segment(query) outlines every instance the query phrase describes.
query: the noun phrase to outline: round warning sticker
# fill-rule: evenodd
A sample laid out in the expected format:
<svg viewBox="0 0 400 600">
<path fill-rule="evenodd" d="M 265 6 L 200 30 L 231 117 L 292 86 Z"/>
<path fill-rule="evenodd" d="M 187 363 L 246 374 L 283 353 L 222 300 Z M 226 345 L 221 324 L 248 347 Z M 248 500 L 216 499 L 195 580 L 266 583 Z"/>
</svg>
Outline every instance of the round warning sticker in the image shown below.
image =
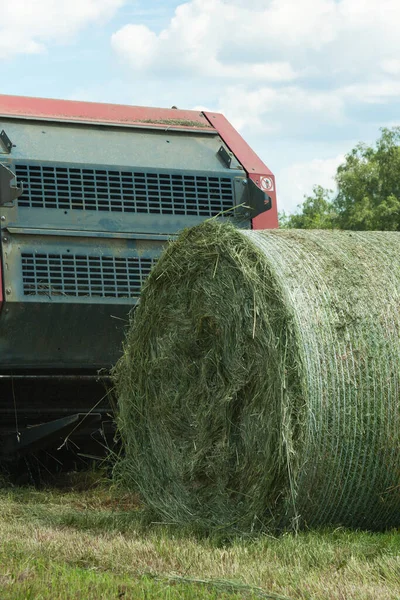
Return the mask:
<svg viewBox="0 0 400 600">
<path fill-rule="evenodd" d="M 269 192 L 274 191 L 274 183 L 272 178 L 270 177 L 261 177 L 260 180 L 261 189 L 266 192 Z"/>
</svg>

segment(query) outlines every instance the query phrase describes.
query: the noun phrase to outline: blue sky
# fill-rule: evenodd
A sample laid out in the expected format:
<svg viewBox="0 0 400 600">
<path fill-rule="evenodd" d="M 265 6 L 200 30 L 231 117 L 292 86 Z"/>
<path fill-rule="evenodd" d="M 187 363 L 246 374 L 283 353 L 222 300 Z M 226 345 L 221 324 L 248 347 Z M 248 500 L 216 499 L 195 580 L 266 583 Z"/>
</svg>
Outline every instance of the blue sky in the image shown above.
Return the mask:
<svg viewBox="0 0 400 600">
<path fill-rule="evenodd" d="M 177 106 L 181 108 L 204 108 L 224 112 L 276 175 L 280 209 L 292 211 L 314 184 L 333 187 L 332 176 L 343 157 L 358 141 L 374 142 L 381 127 L 400 124 L 400 37 L 398 33 L 400 2 L 396 0 L 192 0 L 186 2 L 151 0 L 70 0 L 66 3 L 55 0 L 0 0 L 0 69 L 1 93 L 157 106 Z"/>
</svg>

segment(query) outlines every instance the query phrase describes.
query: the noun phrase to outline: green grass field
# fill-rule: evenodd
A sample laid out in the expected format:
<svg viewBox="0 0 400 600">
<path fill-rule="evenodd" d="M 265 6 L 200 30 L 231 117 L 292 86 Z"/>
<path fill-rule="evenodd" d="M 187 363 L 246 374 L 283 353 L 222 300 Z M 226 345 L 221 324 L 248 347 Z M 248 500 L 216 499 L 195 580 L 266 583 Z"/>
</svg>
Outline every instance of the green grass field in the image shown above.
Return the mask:
<svg viewBox="0 0 400 600">
<path fill-rule="evenodd" d="M 337 530 L 284 535 L 278 539 L 265 536 L 249 539 L 224 540 L 221 533 L 207 538 L 184 532 L 173 525 L 149 522 L 136 499 L 116 491 L 106 482 L 94 485 L 91 478 L 65 489 L 39 490 L 4 486 L 0 489 L 0 599 L 42 600 L 71 599 L 177 599 L 254 598 L 395 600 L 400 600 L 400 534 L 396 532 L 377 534 Z"/>
</svg>

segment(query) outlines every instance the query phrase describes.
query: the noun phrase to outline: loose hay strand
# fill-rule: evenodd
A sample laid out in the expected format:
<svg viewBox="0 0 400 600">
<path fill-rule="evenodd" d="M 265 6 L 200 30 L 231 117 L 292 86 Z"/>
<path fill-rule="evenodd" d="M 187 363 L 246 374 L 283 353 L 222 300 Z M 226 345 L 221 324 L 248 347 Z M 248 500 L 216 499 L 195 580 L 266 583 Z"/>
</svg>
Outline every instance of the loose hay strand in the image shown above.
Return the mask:
<svg viewBox="0 0 400 600">
<path fill-rule="evenodd" d="M 122 357 L 114 371 L 119 407 L 119 426 L 125 448 L 125 458 L 117 467 L 120 478 L 140 492 L 150 507 L 164 520 L 207 528 L 216 527 L 245 531 L 291 528 L 325 524 L 340 524 L 357 527 L 380 528 L 400 525 L 400 415 L 399 404 L 400 324 L 400 236 L 393 232 L 245 231 L 211 221 L 182 233 L 165 251 L 145 284 L 140 305 L 132 316 Z"/>
</svg>

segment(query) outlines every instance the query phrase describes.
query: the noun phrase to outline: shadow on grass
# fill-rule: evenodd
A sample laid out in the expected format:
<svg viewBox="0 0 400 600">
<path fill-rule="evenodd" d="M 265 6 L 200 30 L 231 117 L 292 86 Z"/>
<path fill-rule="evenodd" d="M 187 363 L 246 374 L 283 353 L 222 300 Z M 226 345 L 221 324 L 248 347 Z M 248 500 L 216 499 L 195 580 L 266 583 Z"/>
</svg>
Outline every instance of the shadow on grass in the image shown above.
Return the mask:
<svg viewBox="0 0 400 600">
<path fill-rule="evenodd" d="M 0 506 L 3 515 L 9 512 L 9 518 L 21 520 L 41 526 L 59 528 L 69 528 L 84 532 L 131 535 L 139 535 L 144 538 L 168 536 L 177 539 L 190 539 L 205 543 L 208 547 L 222 548 L 254 542 L 258 544 L 263 543 L 276 547 L 278 553 L 292 552 L 298 548 L 309 554 L 311 567 L 314 550 L 320 557 L 320 552 L 339 550 L 345 564 L 351 557 L 362 557 L 366 560 L 374 560 L 388 553 L 393 556 L 400 556 L 400 534 L 396 531 L 381 533 L 345 529 L 341 527 L 304 531 L 296 535 L 292 533 L 283 533 L 278 536 L 263 534 L 245 534 L 219 528 L 207 530 L 199 526 L 183 526 L 177 523 L 160 522 L 158 517 L 149 508 L 144 507 L 137 495 L 115 486 L 110 479 L 101 472 L 93 472 L 64 474 L 57 484 L 48 489 L 38 489 L 31 487 L 5 487 L 0 485 Z"/>
</svg>

